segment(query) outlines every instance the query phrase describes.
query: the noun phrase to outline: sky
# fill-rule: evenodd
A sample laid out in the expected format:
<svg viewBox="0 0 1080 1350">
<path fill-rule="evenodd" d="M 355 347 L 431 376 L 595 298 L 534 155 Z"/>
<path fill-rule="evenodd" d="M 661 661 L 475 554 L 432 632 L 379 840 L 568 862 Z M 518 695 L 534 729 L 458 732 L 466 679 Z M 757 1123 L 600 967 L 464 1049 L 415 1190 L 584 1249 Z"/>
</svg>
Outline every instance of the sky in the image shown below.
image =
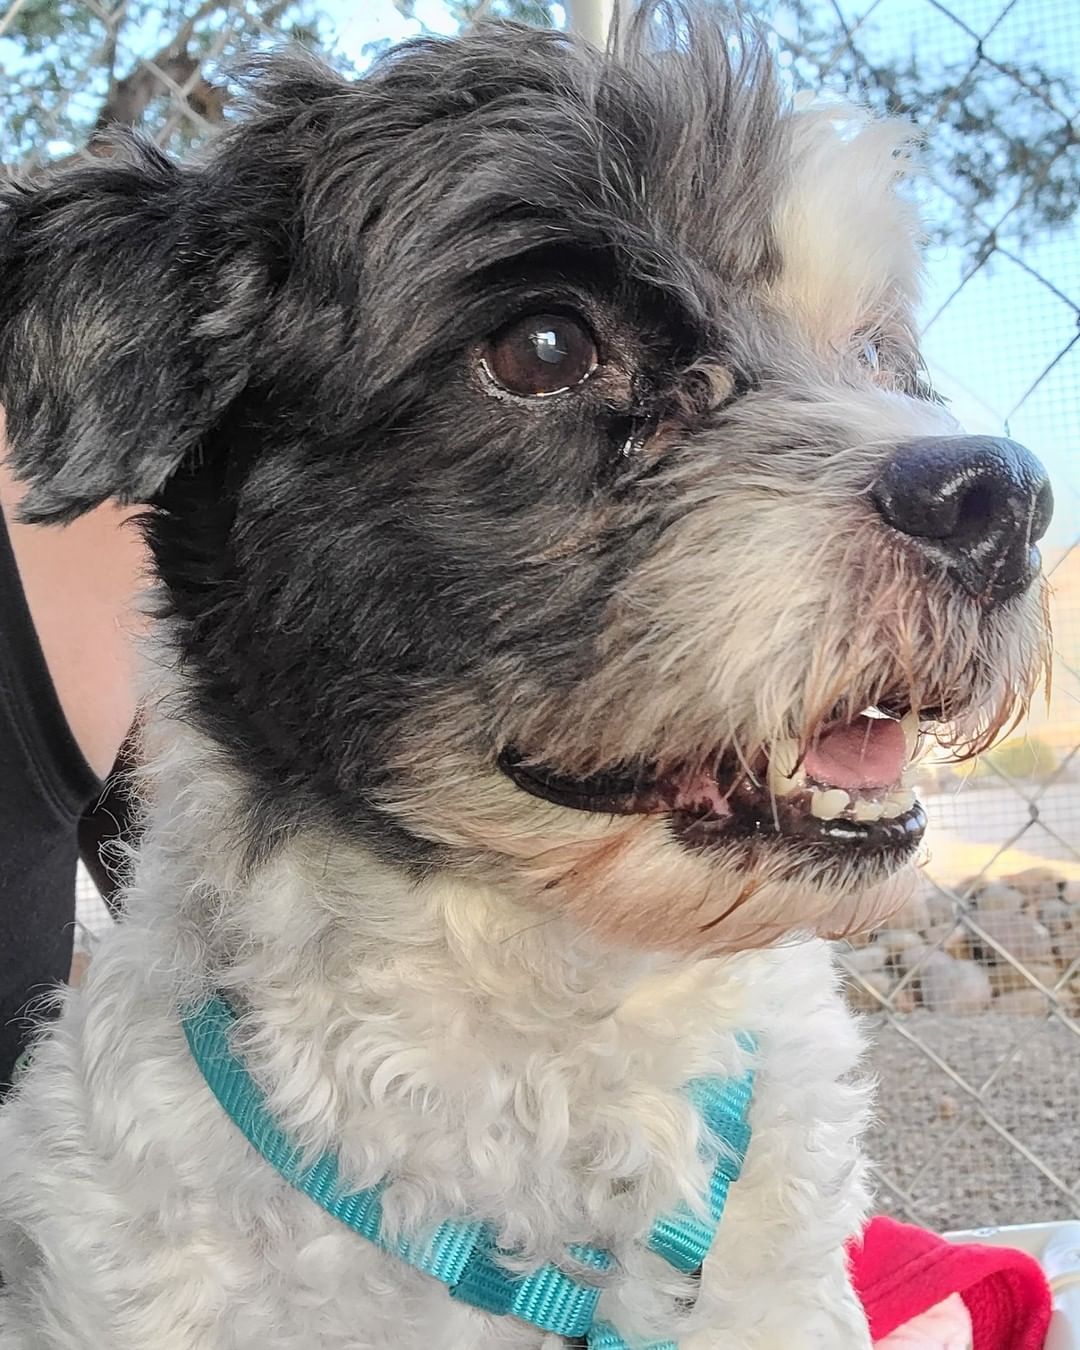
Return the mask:
<svg viewBox="0 0 1080 1350">
<path fill-rule="evenodd" d="M 972 432 L 1013 435 L 1042 457 L 1054 480 L 1058 506 L 1048 543 L 1057 548 L 1080 538 L 1080 340 L 1046 373 L 1046 369 L 1080 332 L 1080 224 L 1074 222 L 1051 239 L 1026 243 L 1018 263 L 996 254 L 955 293 L 969 263 L 958 248 L 939 246 L 927 250 L 923 345 L 936 383 L 962 424 Z M 836 5 L 867 55 L 933 52 L 939 60 L 963 60 L 974 48 L 975 39 L 995 25 L 983 48 L 991 59 L 1004 63 L 1036 52 L 1080 86 L 1080 5 L 1074 0 L 1015 0 L 997 23 L 1007 0 L 948 0 L 948 8 L 938 0 L 836 0 Z M 336 27 L 339 49 L 360 65 L 365 45 L 384 37 L 397 41 L 420 31 L 421 21 L 434 31 L 453 31 L 441 0 L 417 0 L 415 22 L 404 18 L 389 0 L 331 0 L 324 8 Z M 948 208 L 931 185 L 924 190 L 928 215 Z M 814 0 L 822 5 L 835 24 L 832 0 Z M 1063 110 L 1074 117 L 1080 110 L 1072 105 Z"/>
</svg>

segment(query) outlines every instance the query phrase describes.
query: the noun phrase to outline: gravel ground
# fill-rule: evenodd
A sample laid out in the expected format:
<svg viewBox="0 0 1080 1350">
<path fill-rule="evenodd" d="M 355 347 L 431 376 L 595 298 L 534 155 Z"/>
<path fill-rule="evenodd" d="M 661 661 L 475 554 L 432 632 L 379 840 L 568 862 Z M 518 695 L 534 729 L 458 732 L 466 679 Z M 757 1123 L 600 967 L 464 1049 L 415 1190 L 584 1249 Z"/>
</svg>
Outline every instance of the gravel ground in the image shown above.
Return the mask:
<svg viewBox="0 0 1080 1350">
<path fill-rule="evenodd" d="M 984 1114 L 968 1093 L 882 1017 L 865 1018 L 873 1042 L 869 1062 L 879 1081 L 878 1120 L 866 1143 L 878 1169 L 878 1208 L 940 1230 L 1080 1217 L 1080 1035 L 1060 1022 L 995 1013 L 955 1016 L 920 1011 L 897 1019 L 898 1025 L 936 1054 L 972 1087 L 983 1088 Z M 1072 1193 L 1066 1194 L 1020 1151 L 1024 1148 Z M 1018 1142 L 1012 1144 L 986 1119 L 987 1115 Z"/>
</svg>

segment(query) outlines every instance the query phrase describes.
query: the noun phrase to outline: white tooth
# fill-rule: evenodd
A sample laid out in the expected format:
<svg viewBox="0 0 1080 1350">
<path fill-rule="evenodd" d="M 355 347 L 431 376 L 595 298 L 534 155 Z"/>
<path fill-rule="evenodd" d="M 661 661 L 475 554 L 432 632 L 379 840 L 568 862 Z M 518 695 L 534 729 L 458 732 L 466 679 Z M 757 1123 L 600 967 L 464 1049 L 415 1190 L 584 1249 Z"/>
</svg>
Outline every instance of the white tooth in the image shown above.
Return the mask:
<svg viewBox="0 0 1080 1350">
<path fill-rule="evenodd" d="M 900 724 L 904 734 L 907 754 L 909 761 L 915 754 L 918 744 L 920 732 L 920 726 L 918 714 L 914 711 L 909 711 L 901 720 Z"/>
<path fill-rule="evenodd" d="M 811 815 L 824 820 L 836 819 L 851 805 L 851 799 L 848 793 L 841 789 L 832 789 L 824 790 L 815 789 L 812 794 L 811 803 Z"/>
<path fill-rule="evenodd" d="M 777 798 L 783 798 L 783 796 L 794 796 L 798 789 L 807 786 L 800 775 L 799 778 L 785 778 L 769 765 L 768 774 L 768 790 Z"/>
<path fill-rule="evenodd" d="M 903 788 L 908 789 L 916 787 L 919 779 L 919 772 L 913 768 L 906 768 L 902 773 L 900 779 L 900 783 Z"/>
<path fill-rule="evenodd" d="M 892 819 L 904 814 L 911 810 L 915 804 L 916 794 L 907 788 L 890 793 L 884 802 L 883 818 Z"/>
<path fill-rule="evenodd" d="M 878 800 L 863 799 L 855 801 L 853 814 L 856 821 L 870 822 L 880 820 L 884 809 L 884 803 Z"/>
<path fill-rule="evenodd" d="M 769 761 L 770 769 L 775 769 L 779 776 L 789 779 L 795 775 L 799 761 L 799 744 L 794 738 L 783 738 L 774 742 L 769 749 Z"/>
<path fill-rule="evenodd" d="M 774 743 L 769 750 L 768 787 L 775 798 L 786 798 L 804 786 L 802 777 L 798 770 L 799 750 L 798 743 L 793 739 L 783 739 Z"/>
</svg>

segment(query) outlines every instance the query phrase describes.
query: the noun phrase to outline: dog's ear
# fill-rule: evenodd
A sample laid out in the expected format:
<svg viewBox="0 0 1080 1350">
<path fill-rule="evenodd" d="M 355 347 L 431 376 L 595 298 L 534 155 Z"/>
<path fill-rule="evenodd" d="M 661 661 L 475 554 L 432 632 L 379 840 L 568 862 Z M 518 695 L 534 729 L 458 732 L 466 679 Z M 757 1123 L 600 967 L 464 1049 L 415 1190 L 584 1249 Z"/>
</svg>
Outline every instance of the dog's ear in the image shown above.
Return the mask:
<svg viewBox="0 0 1080 1350">
<path fill-rule="evenodd" d="M 148 143 L 130 133 L 114 143 L 110 157 L 0 191 L 0 404 L 4 404 L 13 466 L 28 488 L 20 513 L 26 521 L 67 521 L 110 497 L 126 503 L 149 501 L 186 457 L 192 455 L 247 382 L 258 323 L 266 304 L 262 271 L 247 260 L 223 227 L 215 228 L 212 203 L 199 170 L 181 168 Z"/>
</svg>

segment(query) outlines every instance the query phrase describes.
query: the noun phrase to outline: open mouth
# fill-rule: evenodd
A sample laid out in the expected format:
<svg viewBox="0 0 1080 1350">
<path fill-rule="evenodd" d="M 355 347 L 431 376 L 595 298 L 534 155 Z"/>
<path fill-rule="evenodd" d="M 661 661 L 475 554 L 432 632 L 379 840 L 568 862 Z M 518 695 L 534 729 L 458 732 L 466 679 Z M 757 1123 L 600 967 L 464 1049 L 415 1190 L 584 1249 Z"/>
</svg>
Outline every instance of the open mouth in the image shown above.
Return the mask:
<svg viewBox="0 0 1080 1350">
<path fill-rule="evenodd" d="M 533 795 L 565 807 L 602 814 L 669 816 L 674 833 L 689 847 L 708 848 L 741 836 L 775 836 L 837 850 L 860 850 L 909 854 L 919 844 L 926 827 L 926 816 L 914 792 L 911 766 L 920 743 L 920 716 L 914 711 L 884 711 L 874 706 L 852 720 L 829 720 L 805 747 L 794 740 L 775 741 L 748 761 L 732 753 L 720 753 L 711 768 L 658 770 L 647 765 L 630 765 L 586 778 L 572 778 L 506 750 L 499 765 L 517 786 Z"/>
</svg>

